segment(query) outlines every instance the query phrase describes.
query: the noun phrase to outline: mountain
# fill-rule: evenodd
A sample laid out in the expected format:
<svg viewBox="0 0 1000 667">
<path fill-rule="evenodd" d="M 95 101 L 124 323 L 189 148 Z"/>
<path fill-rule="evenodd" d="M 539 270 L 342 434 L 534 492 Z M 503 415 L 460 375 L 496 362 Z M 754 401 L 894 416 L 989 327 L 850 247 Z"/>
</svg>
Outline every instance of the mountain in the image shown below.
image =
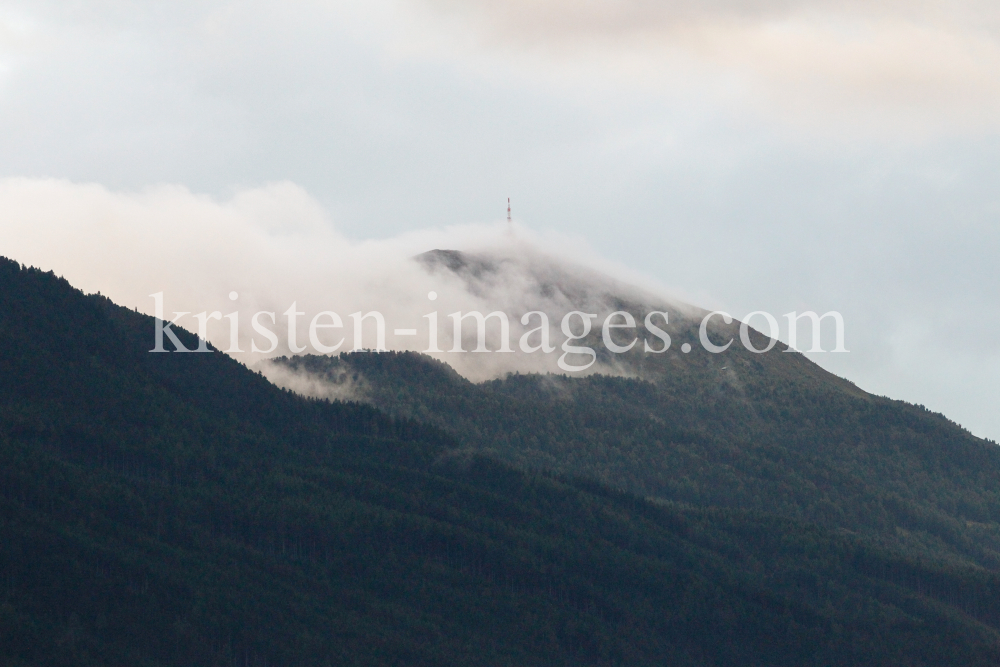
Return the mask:
<svg viewBox="0 0 1000 667">
<path fill-rule="evenodd" d="M 821 526 L 751 511 L 694 508 L 648 501 L 590 480 L 522 470 L 469 451 L 442 429 L 354 403 L 309 400 L 280 389 L 224 354 L 152 354 L 154 321 L 95 295 L 86 296 L 56 276 L 0 259 L 0 653 L 7 665 L 797 665 L 993 665 L 1000 661 L 1000 576 L 967 564 L 930 561 Z M 194 348 L 194 336 L 179 331 L 182 342 Z"/>
<path fill-rule="evenodd" d="M 739 321 L 726 324 L 720 316 L 711 317 L 705 330 L 709 342 L 722 346 L 733 340 L 724 354 L 707 353 L 701 340 L 700 325 L 710 311 L 673 299 L 665 298 L 583 266 L 576 265 L 540 253 L 529 247 L 513 247 L 489 253 L 470 253 L 451 250 L 432 250 L 414 258 L 431 276 L 459 282 L 468 297 L 475 297 L 481 306 L 505 311 L 511 316 L 511 331 L 519 330 L 518 315 L 532 311 L 545 311 L 553 321 L 554 330 L 559 317 L 573 310 L 596 314 L 591 331 L 579 344 L 591 347 L 596 353 L 595 365 L 585 372 L 634 377 L 668 382 L 683 388 L 725 385 L 738 395 L 743 391 L 739 370 L 758 371 L 763 363 L 768 375 L 780 381 L 814 381 L 856 396 L 868 395 L 847 380 L 832 375 L 776 339 L 770 352 L 759 354 L 748 351 L 742 343 Z M 602 341 L 601 323 L 616 310 L 630 313 L 636 322 L 634 334 L 609 330 L 612 339 L 625 346 L 634 337 L 638 343 L 626 352 L 612 353 Z M 502 361 L 513 371 L 526 367 L 563 373 L 555 363 L 542 361 L 547 355 L 517 354 Z M 469 364 L 461 353 L 442 356 L 450 365 L 472 370 L 467 376 L 476 375 L 475 366 L 492 367 L 483 357 Z M 652 322 L 670 337 L 670 347 L 664 351 L 660 333 L 648 329 L 645 316 L 654 312 L 666 313 L 670 318 L 664 323 L 658 314 Z M 749 342 L 758 350 L 764 350 L 772 341 L 751 327 L 747 331 Z M 642 341 L 647 341 L 656 352 L 647 351 Z M 446 336 L 451 327 L 440 326 Z M 579 320 L 574 321 L 574 330 L 578 330 Z"/>
<path fill-rule="evenodd" d="M 740 344 L 739 321 L 726 325 L 716 317 L 709 332 L 719 345 L 731 337 L 737 341 L 723 354 L 710 354 L 700 346 L 698 329 L 706 311 L 660 301 L 632 290 L 631 294 L 599 276 L 573 273 L 535 260 L 519 270 L 531 279 L 518 281 L 530 295 L 561 294 L 566 308 L 588 308 L 602 319 L 609 311 L 622 310 L 634 315 L 641 340 L 646 337 L 642 314 L 657 308 L 670 311 L 671 349 L 661 354 L 644 352 L 641 342 L 623 355 L 606 352 L 596 331 L 586 340 L 604 360 L 601 374 L 575 378 L 566 374 L 512 373 L 490 381 L 472 383 L 438 360 L 412 353 L 356 353 L 333 357 L 306 356 L 277 359 L 260 367 L 280 385 L 310 378 L 313 394 L 340 389 L 391 414 L 438 426 L 472 451 L 486 453 L 517 467 L 591 478 L 647 498 L 695 506 L 756 510 L 856 534 L 923 557 L 1000 569 L 1000 447 L 919 406 L 871 395 L 826 371 L 778 341 L 768 353 L 754 354 Z M 433 271 L 451 271 L 468 283 L 470 292 L 487 293 L 505 272 L 504 259 L 435 250 L 418 258 Z M 769 339 L 750 329 L 751 342 L 763 350 Z M 677 350 L 682 341 L 693 345 L 689 354 Z M 438 358 L 449 360 L 463 355 L 445 353 Z"/>
</svg>

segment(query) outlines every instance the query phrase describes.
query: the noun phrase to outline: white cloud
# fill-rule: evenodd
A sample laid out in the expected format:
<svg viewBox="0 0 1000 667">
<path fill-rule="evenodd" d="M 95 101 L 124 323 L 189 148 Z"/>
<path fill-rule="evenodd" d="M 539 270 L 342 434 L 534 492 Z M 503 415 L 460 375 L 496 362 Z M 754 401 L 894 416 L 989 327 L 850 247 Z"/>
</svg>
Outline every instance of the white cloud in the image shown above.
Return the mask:
<svg viewBox="0 0 1000 667">
<path fill-rule="evenodd" d="M 345 328 L 321 341 L 327 346 L 344 337 L 343 352 L 355 345 L 351 313 L 377 311 L 385 316 L 387 348 L 428 350 L 427 312 L 438 311 L 440 357 L 469 377 L 480 379 L 511 371 L 558 371 L 555 355 L 458 354 L 450 351 L 453 342 L 451 312 L 503 310 L 509 315 L 514 349 L 524 328 L 518 320 L 523 313 L 539 309 L 550 315 L 554 342 L 563 313 L 579 308 L 600 313 L 610 308 L 603 300 L 610 286 L 606 279 L 566 263 L 569 257 L 588 257 L 587 263 L 617 270 L 581 247 L 577 239 L 540 236 L 504 222 L 427 230 L 383 240 L 350 241 L 338 233 L 320 206 L 302 188 L 287 182 L 239 192 L 227 201 L 218 201 L 177 186 L 157 186 L 138 193 L 113 192 L 103 187 L 52 180 L 11 179 L 0 181 L 0 227 L 4 232 L 3 253 L 20 262 L 56 272 L 86 292 L 100 292 L 120 304 L 153 315 L 155 293 L 163 292 L 166 320 L 172 312 L 240 312 L 240 352 L 232 355 L 251 364 L 262 356 L 251 352 L 251 336 L 263 350 L 269 343 L 251 330 L 251 316 L 258 311 L 275 313 L 279 346 L 270 356 L 289 353 L 287 320 L 283 315 L 293 303 L 305 315 L 297 320 L 296 343 L 316 353 L 309 341 L 309 321 L 323 310 L 337 312 Z M 434 248 L 485 251 L 502 263 L 497 276 L 485 275 L 473 287 L 449 271 L 430 271 L 412 258 Z M 210 324 L 208 338 L 221 349 L 229 348 L 229 321 L 221 320 Z M 568 276 L 575 286 L 600 284 L 570 297 L 548 289 Z M 376 347 L 373 324 L 366 327 L 363 347 Z M 178 324 L 197 332 L 197 320 L 188 314 Z M 395 336 L 396 328 L 418 330 L 417 337 Z M 464 345 L 470 352 L 475 346 L 472 321 L 465 327 L 473 342 Z M 623 284 L 614 291 L 619 294 L 639 293 Z M 491 326 L 489 349 L 497 350 L 493 322 Z M 549 247 L 543 260 L 537 247 Z M 234 290 L 239 296 L 235 303 L 229 296 Z"/>
</svg>

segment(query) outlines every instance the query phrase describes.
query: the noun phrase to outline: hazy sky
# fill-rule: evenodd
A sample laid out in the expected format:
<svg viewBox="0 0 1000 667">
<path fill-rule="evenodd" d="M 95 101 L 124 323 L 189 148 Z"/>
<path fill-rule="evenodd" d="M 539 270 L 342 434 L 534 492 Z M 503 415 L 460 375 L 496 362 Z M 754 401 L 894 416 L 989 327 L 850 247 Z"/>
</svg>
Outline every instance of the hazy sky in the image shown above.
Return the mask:
<svg viewBox="0 0 1000 667">
<path fill-rule="evenodd" d="M 101 289 L 124 303 L 159 234 L 208 266 L 224 239 L 211 228 L 220 215 L 266 216 L 265 226 L 325 226 L 308 261 L 322 262 L 322 238 L 353 248 L 409 248 L 450 239 L 446 230 L 501 221 L 510 195 L 517 220 L 545 243 L 568 244 L 668 287 L 701 306 L 724 308 L 739 318 L 750 311 L 839 310 L 846 318 L 849 355 L 813 355 L 817 362 L 873 392 L 924 404 L 981 435 L 1000 440 L 1000 187 L 1000 5 L 983 1 L 922 2 L 565 0 L 298 2 L 36 2 L 0 2 L 0 180 L 0 254 L 55 270 L 86 289 Z M 58 239 L 87 204 L 143 232 L 114 232 L 121 264 Z M 203 234 L 162 214 L 196 209 L 205 213 Z M 233 249 L 220 271 L 239 259 Z"/>
</svg>

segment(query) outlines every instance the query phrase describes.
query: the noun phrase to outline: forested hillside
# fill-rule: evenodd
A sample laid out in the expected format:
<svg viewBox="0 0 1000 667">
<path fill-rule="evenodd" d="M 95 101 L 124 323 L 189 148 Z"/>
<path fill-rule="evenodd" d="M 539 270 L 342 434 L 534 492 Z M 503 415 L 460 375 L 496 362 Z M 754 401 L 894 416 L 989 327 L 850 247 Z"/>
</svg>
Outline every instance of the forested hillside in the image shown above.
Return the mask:
<svg viewBox="0 0 1000 667">
<path fill-rule="evenodd" d="M 526 469 L 539 469 L 592 478 L 642 496 L 699 506 L 752 509 L 864 534 L 883 543 L 932 558 L 969 562 L 992 568 L 1000 568 L 1000 446 L 974 437 L 943 417 L 916 406 L 841 388 L 840 382 L 823 382 L 821 374 L 792 377 L 772 373 L 767 360 L 731 358 L 713 381 L 700 369 L 642 379 L 604 376 L 514 375 L 478 384 L 467 381 L 443 363 L 416 353 L 358 353 L 334 357 L 303 356 L 271 362 L 335 385 L 349 383 L 355 396 L 393 414 L 434 424 L 455 437 L 464 446 Z"/>
<path fill-rule="evenodd" d="M 510 374 L 481 384 L 467 381 L 446 364 L 416 353 L 357 353 L 331 357 L 304 356 L 271 360 L 260 365 L 277 383 L 354 396 L 394 415 L 436 425 L 455 437 L 463 446 L 517 466 L 591 478 L 645 497 L 697 506 L 756 510 L 861 534 L 882 544 L 924 557 L 1000 569 L 1000 445 L 975 437 L 941 415 L 916 406 L 868 394 L 846 380 L 830 374 L 800 354 L 750 329 L 751 342 L 762 354 L 750 352 L 741 342 L 740 323 L 713 318 L 707 332 L 717 345 L 735 340 L 724 353 L 708 354 L 700 343 L 699 328 L 704 310 L 656 299 L 603 276 L 534 256 L 521 261 L 483 254 L 433 251 L 417 257 L 432 274 L 446 273 L 463 281 L 470 293 L 489 294 L 512 271 L 530 297 L 598 313 L 598 321 L 617 309 L 631 313 L 637 325 L 619 341 L 651 339 L 641 314 L 659 309 L 669 312 L 670 350 L 649 354 L 641 343 L 621 355 L 608 352 L 597 326 L 584 343 L 597 352 L 600 375 Z M 680 350 L 682 342 L 691 344 L 690 354 Z"/>
<path fill-rule="evenodd" d="M 95 296 L 85 296 L 55 276 L 4 260 L 0 262 L 0 653 L 9 665 L 834 665 L 996 665 L 1000 659 L 1000 576 L 977 566 L 933 562 L 821 526 L 753 511 L 695 508 L 651 502 L 593 481 L 521 470 L 468 451 L 449 432 L 361 405 L 307 400 L 284 391 L 222 354 L 150 354 L 154 322 Z"/>
</svg>

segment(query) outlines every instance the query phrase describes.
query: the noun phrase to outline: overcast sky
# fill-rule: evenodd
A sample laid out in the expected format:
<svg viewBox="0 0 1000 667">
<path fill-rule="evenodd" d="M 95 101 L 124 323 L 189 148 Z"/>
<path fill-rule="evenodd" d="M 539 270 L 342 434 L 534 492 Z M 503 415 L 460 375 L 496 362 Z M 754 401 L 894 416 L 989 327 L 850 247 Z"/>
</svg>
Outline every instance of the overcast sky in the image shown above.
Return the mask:
<svg viewBox="0 0 1000 667">
<path fill-rule="evenodd" d="M 152 253 L 150 236 L 171 234 L 171 221 L 155 215 L 168 202 L 245 211 L 249 194 L 267 199 L 266 215 L 300 217 L 342 241 L 371 249 L 404 238 L 440 243 L 449 228 L 502 221 L 510 195 L 516 220 L 548 243 L 566 243 L 706 307 L 726 309 L 738 318 L 751 311 L 838 310 L 845 316 L 849 354 L 813 355 L 815 361 L 870 391 L 926 405 L 982 436 L 1000 440 L 1000 23 L 1000 5 L 982 0 L 940 2 L 882 1 L 506 0 L 475 4 L 456 0 L 367 0 L 363 2 L 0 2 L 0 193 L 0 254 L 54 270 L 85 289 L 101 289 L 124 304 L 150 309 L 127 289 L 142 267 L 135 261 L 109 262 L 58 242 L 63 223 L 97 195 L 117 204 L 130 225 L 147 227 L 141 236 L 116 236 L 121 258 Z M 196 256 L 203 237 L 187 226 L 182 239 Z"/>
</svg>

